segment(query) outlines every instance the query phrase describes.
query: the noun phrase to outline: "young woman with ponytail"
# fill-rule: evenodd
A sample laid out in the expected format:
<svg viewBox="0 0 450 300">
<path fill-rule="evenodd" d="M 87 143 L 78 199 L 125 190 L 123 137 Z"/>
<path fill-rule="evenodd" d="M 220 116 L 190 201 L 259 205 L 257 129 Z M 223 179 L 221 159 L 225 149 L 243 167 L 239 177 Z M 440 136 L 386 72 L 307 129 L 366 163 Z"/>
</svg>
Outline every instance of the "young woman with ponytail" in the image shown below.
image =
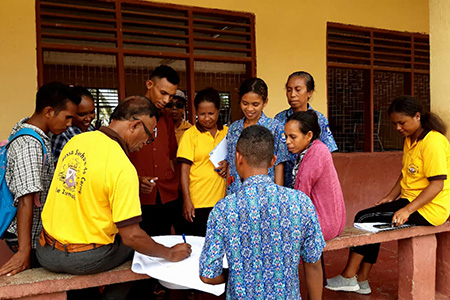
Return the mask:
<svg viewBox="0 0 450 300">
<path fill-rule="evenodd" d="M 450 171 L 450 149 L 449 142 L 445 136 L 446 132 L 446 127 L 442 120 L 435 114 L 424 111 L 416 98 L 405 96 L 394 99 L 388 110 L 389 116 L 397 131 L 405 137 L 403 150 L 402 171 L 396 183 L 387 195 L 376 203 L 374 207 L 358 212 L 353 222 L 381 222 L 390 223 L 394 226 L 400 226 L 404 224 L 432 226 L 438 226 L 445 222 L 450 214 L 450 184 L 448 179 Z M 328 280 L 327 289 L 338 291 L 352 291 L 362 294 L 370 294 L 371 290 L 368 281 L 368 275 L 373 265 L 377 260 L 380 244 L 371 244 L 351 248 L 347 265 L 341 274 Z"/>
</svg>

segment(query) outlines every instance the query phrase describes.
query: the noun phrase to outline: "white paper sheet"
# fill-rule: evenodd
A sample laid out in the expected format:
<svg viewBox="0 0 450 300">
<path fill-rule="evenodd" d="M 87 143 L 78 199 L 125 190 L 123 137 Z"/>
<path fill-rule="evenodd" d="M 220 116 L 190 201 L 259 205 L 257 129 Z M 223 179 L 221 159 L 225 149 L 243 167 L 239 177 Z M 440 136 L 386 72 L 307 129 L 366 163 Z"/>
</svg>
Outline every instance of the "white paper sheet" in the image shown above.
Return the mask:
<svg viewBox="0 0 450 300">
<path fill-rule="evenodd" d="M 225 160 L 227 153 L 227 141 L 226 137 L 222 139 L 222 140 L 210 153 L 210 160 L 217 169 L 219 166 L 218 162 Z"/>
<path fill-rule="evenodd" d="M 379 232 L 384 231 L 394 230 L 404 228 L 411 227 L 411 225 L 405 224 L 401 225 L 403 226 L 398 226 L 390 227 L 389 223 L 379 222 L 373 222 L 371 223 L 354 223 L 354 227 L 360 229 L 371 232 L 375 233 Z M 377 225 L 385 225 L 389 226 L 389 227 L 385 228 L 380 228 L 374 227 Z"/>
<path fill-rule="evenodd" d="M 146 274 L 152 277 L 160 280 L 161 284 L 167 287 L 175 289 L 194 289 L 210 293 L 218 296 L 225 292 L 225 284 L 215 285 L 204 284 L 199 277 L 199 260 L 204 242 L 204 237 L 186 236 L 186 241 L 192 246 L 192 253 L 190 257 L 180 262 L 171 262 L 161 258 L 152 257 L 135 252 L 132 264 L 132 271 L 141 274 Z M 178 235 L 172 235 L 168 236 L 162 236 L 152 237 L 155 241 L 164 245 L 170 247 L 178 243 L 183 242 L 182 236 Z M 226 260 L 224 266 L 227 267 Z"/>
</svg>

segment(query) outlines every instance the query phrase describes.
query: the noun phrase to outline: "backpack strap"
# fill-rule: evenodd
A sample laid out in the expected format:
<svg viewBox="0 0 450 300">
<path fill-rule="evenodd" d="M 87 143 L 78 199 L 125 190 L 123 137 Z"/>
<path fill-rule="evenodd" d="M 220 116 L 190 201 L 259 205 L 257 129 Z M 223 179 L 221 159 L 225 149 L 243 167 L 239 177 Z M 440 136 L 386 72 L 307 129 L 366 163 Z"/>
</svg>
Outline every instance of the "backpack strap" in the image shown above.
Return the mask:
<svg viewBox="0 0 450 300">
<path fill-rule="evenodd" d="M 4 147 L 9 147 L 10 143 L 16 139 L 18 137 L 25 135 L 33 136 L 35 138 L 41 143 L 43 151 L 43 164 L 44 166 L 47 158 L 47 150 L 44 142 L 39 134 L 34 130 L 30 128 L 23 128 L 19 130 L 14 134 L 9 137 L 7 145 Z"/>
<path fill-rule="evenodd" d="M 9 137 L 9 140 L 7 145 L 5 145 L 5 148 L 9 146 L 11 142 L 15 140 L 17 138 L 24 135 L 28 135 L 33 137 L 35 138 L 41 143 L 43 152 L 43 161 L 42 166 L 44 166 L 46 162 L 47 156 L 47 150 L 45 145 L 44 142 L 39 134 L 34 130 L 30 128 L 23 128 L 19 130 L 16 133 Z M 39 198 L 38 194 L 36 194 L 34 199 L 34 203 L 37 207 L 41 207 L 40 199 Z"/>
</svg>

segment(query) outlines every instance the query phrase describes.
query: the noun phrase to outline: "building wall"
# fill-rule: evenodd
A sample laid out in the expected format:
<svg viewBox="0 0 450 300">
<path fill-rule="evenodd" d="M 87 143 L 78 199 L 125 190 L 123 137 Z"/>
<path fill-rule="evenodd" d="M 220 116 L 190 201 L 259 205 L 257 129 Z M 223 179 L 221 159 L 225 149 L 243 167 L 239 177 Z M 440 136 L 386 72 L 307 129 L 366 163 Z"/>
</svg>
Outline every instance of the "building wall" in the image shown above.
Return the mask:
<svg viewBox="0 0 450 300">
<path fill-rule="evenodd" d="M 431 110 L 440 115 L 448 126 L 450 123 L 450 104 L 450 85 L 449 81 L 450 77 L 450 57 L 449 53 L 450 45 L 450 1 L 446 0 L 430 0 L 430 29 L 434 33 L 430 35 L 430 51 L 431 57 L 430 72 L 431 106 Z M 449 138 L 449 133 L 446 134 Z"/>
<path fill-rule="evenodd" d="M 299 1 L 285 0 L 274 1 L 264 0 L 169 0 L 163 2 L 168 3 L 251 12 L 255 14 L 256 20 L 257 73 L 269 84 L 269 103 L 265 111 L 269 117 L 288 106 L 284 93 L 284 87 L 287 76 L 294 71 L 301 70 L 309 71 L 316 79 L 316 92 L 312 100 L 312 106 L 326 114 L 327 107 L 326 98 L 327 93 L 326 80 L 326 25 L 327 21 L 396 30 L 427 33 L 429 29 L 428 0 L 303 0 Z M 37 87 L 36 48 L 35 0 L 16 0 L 14 1 L 2 1 L 2 7 L 0 11 L 0 85 L 2 92 L 2 108 L 0 112 L 0 139 L 6 138 L 11 128 L 19 118 L 30 115 L 34 108 L 34 99 Z"/>
<path fill-rule="evenodd" d="M 242 11 L 253 12 L 256 17 L 256 35 L 257 75 L 265 80 L 269 87 L 269 103 L 266 109 L 267 115 L 272 116 L 287 106 L 284 87 L 288 75 L 295 71 L 306 70 L 314 76 L 316 83 L 316 92 L 312 100 L 313 107 L 326 114 L 327 109 L 326 64 L 326 22 L 335 22 L 402 31 L 428 33 L 429 28 L 428 15 L 428 0 L 422 0 L 302 0 L 298 1 L 286 0 L 273 1 L 261 0 L 226 0 L 167 0 L 166 3 L 170 3 Z"/>
<path fill-rule="evenodd" d="M 36 43 L 35 10 L 35 2 L 31 0 L 19 0 L 15 1 L 1 1 L 0 16 L 0 83 L 1 97 L 0 120 L 0 140 L 7 138 L 13 125 L 22 117 L 31 115 L 34 110 L 35 96 L 37 88 Z"/>
</svg>

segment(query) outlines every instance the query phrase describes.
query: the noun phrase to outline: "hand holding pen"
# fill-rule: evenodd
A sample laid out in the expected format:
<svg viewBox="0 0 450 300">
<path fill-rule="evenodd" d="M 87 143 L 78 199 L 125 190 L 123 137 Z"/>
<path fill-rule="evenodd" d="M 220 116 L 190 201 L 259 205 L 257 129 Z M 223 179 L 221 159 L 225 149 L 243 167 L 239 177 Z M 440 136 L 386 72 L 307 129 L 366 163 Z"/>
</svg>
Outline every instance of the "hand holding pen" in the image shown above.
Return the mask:
<svg viewBox="0 0 450 300">
<path fill-rule="evenodd" d="M 180 261 L 189 257 L 190 256 L 192 252 L 191 245 L 187 243 L 180 243 L 171 247 L 170 250 L 168 260 L 173 262 Z"/>
<path fill-rule="evenodd" d="M 412 214 L 408 211 L 407 207 L 403 207 L 394 213 L 392 220 L 393 227 L 394 226 L 401 226 L 407 222 L 409 217 Z"/>
</svg>

